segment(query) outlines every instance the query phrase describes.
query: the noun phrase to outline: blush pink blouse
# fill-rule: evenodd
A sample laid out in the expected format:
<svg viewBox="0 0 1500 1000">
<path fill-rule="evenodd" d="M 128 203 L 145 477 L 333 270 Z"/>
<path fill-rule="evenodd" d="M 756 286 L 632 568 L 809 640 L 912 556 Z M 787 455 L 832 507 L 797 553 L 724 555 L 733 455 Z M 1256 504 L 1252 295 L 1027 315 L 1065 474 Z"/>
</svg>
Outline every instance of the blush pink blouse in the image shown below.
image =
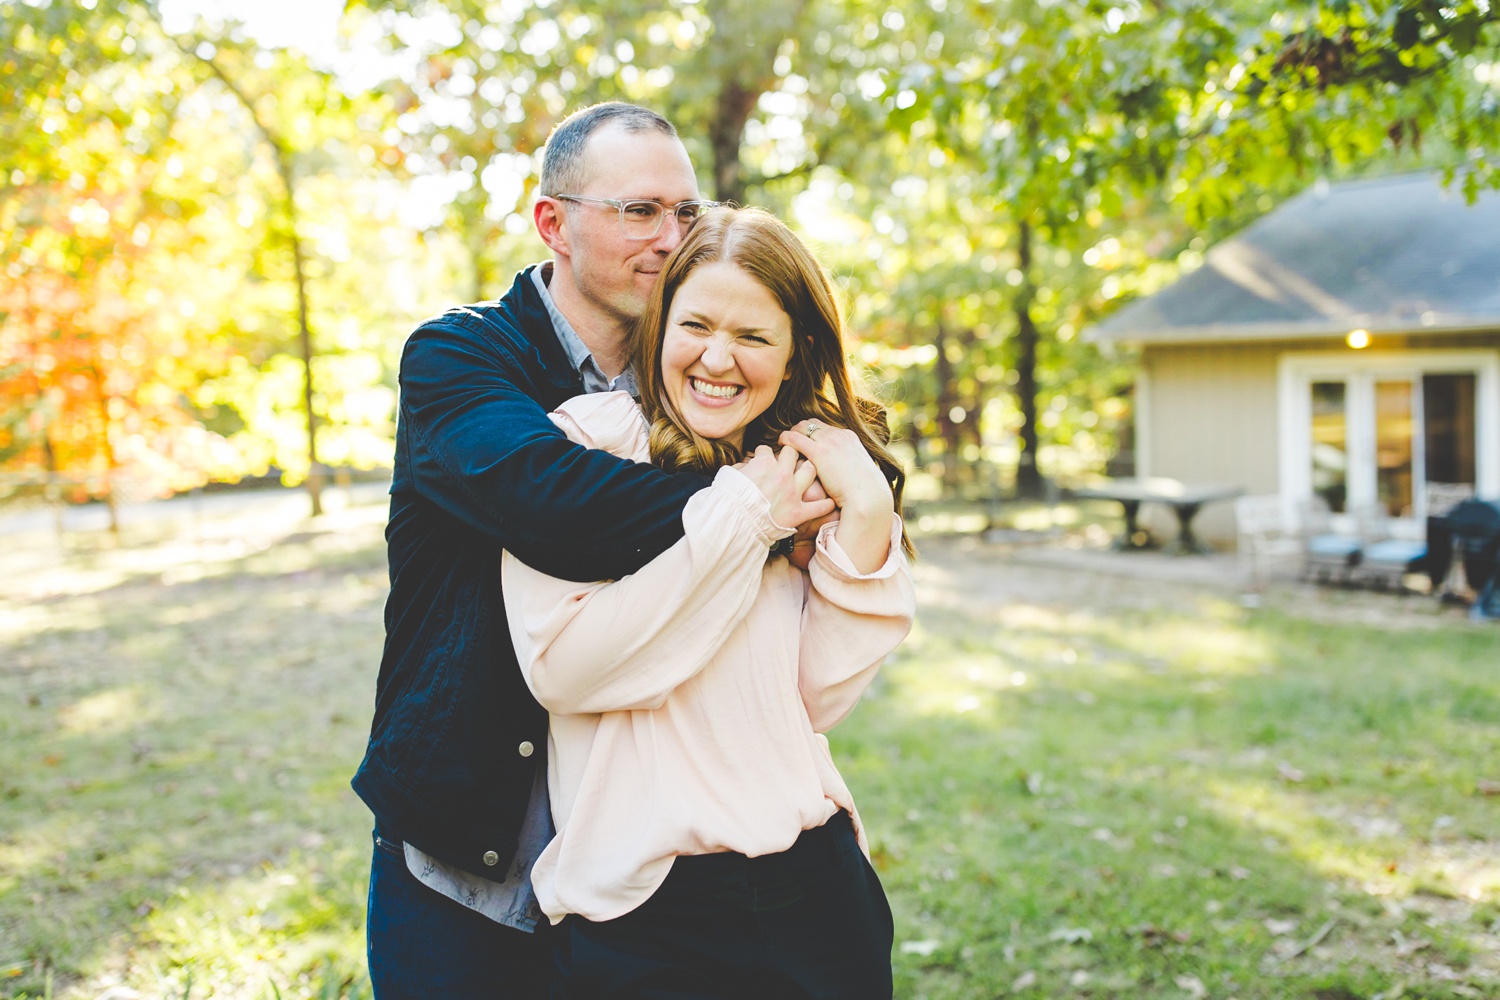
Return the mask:
<svg viewBox="0 0 1500 1000">
<path fill-rule="evenodd" d="M 556 835 L 538 858 L 531 877 L 542 909 L 554 924 L 572 912 L 597 922 L 625 915 L 654 894 L 677 856 L 731 851 L 756 856 L 787 850 L 803 830 L 819 827 L 841 808 L 852 814 L 862 847 L 868 848 L 853 800 L 822 734 L 849 715 L 882 661 L 909 632 L 915 608 L 914 585 L 894 520 L 888 560 L 874 573 L 860 574 L 838 545 L 832 523 L 819 533 L 809 572 L 767 555 L 772 543 L 792 532 L 773 523 L 766 499 L 740 471 L 726 467 L 683 510 L 684 538 L 637 573 L 616 581 L 582 584 L 546 577 L 506 553 L 501 577 L 512 638 L 529 687 L 550 713 L 548 783 Z M 647 426 L 638 407 L 626 393 L 601 393 L 569 399 L 552 417 L 573 441 L 641 462 L 648 461 Z"/>
</svg>

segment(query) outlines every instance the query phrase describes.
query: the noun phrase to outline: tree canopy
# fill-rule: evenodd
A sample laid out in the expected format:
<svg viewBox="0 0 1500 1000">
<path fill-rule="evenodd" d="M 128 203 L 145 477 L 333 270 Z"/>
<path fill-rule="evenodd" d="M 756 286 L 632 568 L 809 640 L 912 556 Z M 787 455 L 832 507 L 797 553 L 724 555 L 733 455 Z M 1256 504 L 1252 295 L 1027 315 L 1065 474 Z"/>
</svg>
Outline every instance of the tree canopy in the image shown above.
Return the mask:
<svg viewBox="0 0 1500 1000">
<path fill-rule="evenodd" d="M 658 107 L 678 124 L 711 195 L 784 213 L 835 271 L 848 299 L 855 357 L 884 390 L 913 457 L 957 484 L 984 458 L 1013 471 L 1019 488 L 1105 460 L 1129 417 L 1130 358 L 1104 355 L 1076 335 L 1092 318 L 1196 265 L 1207 245 L 1318 178 L 1401 169 L 1441 169 L 1469 195 L 1500 182 L 1493 137 L 1500 133 L 1500 14 L 1485 0 L 1335 0 L 1287 6 L 1252 0 L 1013 0 L 912 2 L 699 0 L 350 0 L 340 18 L 337 50 L 316 55 L 260 41 L 242 26 L 148 0 L 0 0 L 0 249 L 0 470 L 134 478 L 157 492 L 274 469 L 300 481 L 313 462 L 370 467 L 389 460 L 399 345 L 415 321 L 451 302 L 498 295 L 513 270 L 545 252 L 530 231 L 529 209 L 547 133 L 572 108 L 618 98 Z"/>
</svg>

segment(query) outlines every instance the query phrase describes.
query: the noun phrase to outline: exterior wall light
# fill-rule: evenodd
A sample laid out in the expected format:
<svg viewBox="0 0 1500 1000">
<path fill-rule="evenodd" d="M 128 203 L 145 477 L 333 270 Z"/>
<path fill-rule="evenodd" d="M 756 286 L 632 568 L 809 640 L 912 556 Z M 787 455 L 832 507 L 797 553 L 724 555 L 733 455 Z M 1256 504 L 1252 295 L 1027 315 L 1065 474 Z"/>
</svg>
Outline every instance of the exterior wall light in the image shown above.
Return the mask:
<svg viewBox="0 0 1500 1000">
<path fill-rule="evenodd" d="M 1369 332 L 1364 329 L 1355 329 L 1346 335 L 1346 344 L 1353 349 L 1363 349 L 1369 346 L 1371 339 Z"/>
</svg>

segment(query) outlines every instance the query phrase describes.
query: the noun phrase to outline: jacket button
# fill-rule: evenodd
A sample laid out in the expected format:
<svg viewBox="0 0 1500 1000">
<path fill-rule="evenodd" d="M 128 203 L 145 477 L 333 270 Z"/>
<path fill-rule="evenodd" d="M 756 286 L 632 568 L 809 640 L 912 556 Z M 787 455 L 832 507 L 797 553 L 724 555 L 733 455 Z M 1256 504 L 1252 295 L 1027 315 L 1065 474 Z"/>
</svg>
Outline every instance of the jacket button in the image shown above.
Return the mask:
<svg viewBox="0 0 1500 1000">
<path fill-rule="evenodd" d="M 535 747 L 531 741 L 522 741 L 518 747 L 518 754 L 524 758 L 528 758 L 533 755 Z"/>
<path fill-rule="evenodd" d="M 497 852 L 491 850 L 485 852 L 481 858 L 486 866 L 493 866 L 497 864 L 499 859 Z"/>
</svg>

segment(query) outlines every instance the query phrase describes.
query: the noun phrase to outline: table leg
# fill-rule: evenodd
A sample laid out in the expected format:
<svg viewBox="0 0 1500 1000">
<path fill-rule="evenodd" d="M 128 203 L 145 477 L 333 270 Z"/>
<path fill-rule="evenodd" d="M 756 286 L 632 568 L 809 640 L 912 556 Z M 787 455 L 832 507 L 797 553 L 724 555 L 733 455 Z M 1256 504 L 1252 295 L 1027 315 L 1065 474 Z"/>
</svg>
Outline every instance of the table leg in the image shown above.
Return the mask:
<svg viewBox="0 0 1500 1000">
<path fill-rule="evenodd" d="M 1201 508 L 1202 503 L 1179 503 L 1172 505 L 1179 522 L 1179 531 L 1177 540 L 1173 547 L 1173 554 L 1202 554 L 1209 550 L 1197 540 L 1192 528 L 1192 522 Z"/>
<path fill-rule="evenodd" d="M 1125 522 L 1123 535 L 1115 543 L 1115 549 L 1122 550 L 1141 549 L 1150 547 L 1150 539 L 1139 542 L 1135 538 L 1140 532 L 1137 521 L 1141 501 L 1135 500 L 1121 500 Z"/>
</svg>

